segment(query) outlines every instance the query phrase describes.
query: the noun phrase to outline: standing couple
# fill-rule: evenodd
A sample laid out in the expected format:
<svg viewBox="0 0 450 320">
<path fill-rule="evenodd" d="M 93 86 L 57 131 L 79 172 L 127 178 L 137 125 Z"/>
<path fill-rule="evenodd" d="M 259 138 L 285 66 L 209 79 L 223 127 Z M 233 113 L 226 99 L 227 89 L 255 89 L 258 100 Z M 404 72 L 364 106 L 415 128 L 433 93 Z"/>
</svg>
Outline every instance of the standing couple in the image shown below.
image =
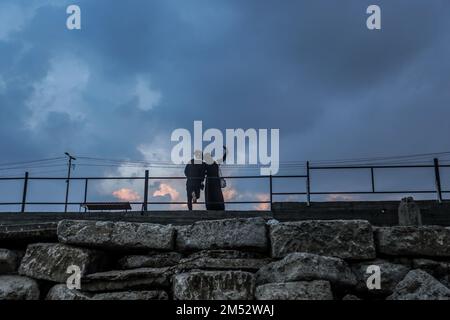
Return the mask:
<svg viewBox="0 0 450 320">
<path fill-rule="evenodd" d="M 186 165 L 184 173 L 187 178 L 186 186 L 187 192 L 187 201 L 189 210 L 192 210 L 192 203 L 196 203 L 200 196 L 201 190 L 205 189 L 205 196 L 206 210 L 225 210 L 223 194 L 221 189 L 226 187 L 226 182 L 221 176 L 219 164 L 212 157 L 210 153 L 206 153 L 203 157 L 202 151 L 194 151 L 194 158 Z M 224 154 L 222 162 L 225 163 L 227 151 L 225 146 L 224 149 Z M 205 175 L 206 177 L 206 185 L 204 185 Z"/>
</svg>

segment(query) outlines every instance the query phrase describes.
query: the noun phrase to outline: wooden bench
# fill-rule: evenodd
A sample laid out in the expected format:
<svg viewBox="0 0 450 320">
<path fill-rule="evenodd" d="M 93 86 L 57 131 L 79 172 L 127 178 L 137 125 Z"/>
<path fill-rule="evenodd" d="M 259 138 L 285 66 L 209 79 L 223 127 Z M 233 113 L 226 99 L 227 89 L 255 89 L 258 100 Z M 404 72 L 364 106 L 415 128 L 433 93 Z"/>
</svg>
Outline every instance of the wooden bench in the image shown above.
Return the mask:
<svg viewBox="0 0 450 320">
<path fill-rule="evenodd" d="M 130 203 L 128 202 L 99 202 L 95 203 L 93 202 L 91 203 L 85 203 L 81 204 L 81 207 L 87 210 L 92 211 L 102 211 L 106 210 L 110 211 L 121 210 L 125 210 L 125 212 L 132 209 Z"/>
</svg>

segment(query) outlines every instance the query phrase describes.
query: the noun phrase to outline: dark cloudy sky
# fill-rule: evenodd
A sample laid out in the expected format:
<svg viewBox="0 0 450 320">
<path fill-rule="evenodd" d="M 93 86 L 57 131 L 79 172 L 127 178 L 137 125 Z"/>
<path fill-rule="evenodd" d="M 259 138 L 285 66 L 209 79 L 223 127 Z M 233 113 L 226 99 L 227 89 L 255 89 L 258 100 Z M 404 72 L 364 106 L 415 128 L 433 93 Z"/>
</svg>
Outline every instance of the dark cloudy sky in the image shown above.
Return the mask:
<svg viewBox="0 0 450 320">
<path fill-rule="evenodd" d="M 280 0 L 129 0 L 125 1 L 95 0 L 1 0 L 0 8 L 0 164 L 60 156 L 66 151 L 82 156 L 116 159 L 169 159 L 171 132 L 177 128 L 192 128 L 193 120 L 202 120 L 206 128 L 280 128 L 280 161 L 374 157 L 446 151 L 450 150 L 450 2 L 446 0 L 342 0 Z M 369 31 L 366 27 L 366 8 L 371 4 L 379 4 L 382 10 L 382 31 Z M 66 7 L 70 4 L 80 5 L 82 12 L 82 31 L 66 30 Z M 76 174 L 91 173 L 103 175 L 136 173 L 130 168 L 80 167 Z M 105 195 L 113 187 L 103 186 Z M 0 176 L 12 173 L 4 169 Z"/>
</svg>

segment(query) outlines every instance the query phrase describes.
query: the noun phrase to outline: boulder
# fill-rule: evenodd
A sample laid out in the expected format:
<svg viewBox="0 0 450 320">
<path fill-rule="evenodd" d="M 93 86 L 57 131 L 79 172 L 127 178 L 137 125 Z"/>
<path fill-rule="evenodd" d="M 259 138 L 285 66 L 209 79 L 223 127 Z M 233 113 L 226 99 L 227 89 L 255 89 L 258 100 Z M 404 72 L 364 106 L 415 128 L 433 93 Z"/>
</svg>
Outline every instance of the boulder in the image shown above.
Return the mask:
<svg viewBox="0 0 450 320">
<path fill-rule="evenodd" d="M 207 250 L 192 254 L 188 258 L 182 259 L 176 267 L 177 273 L 188 271 L 193 269 L 212 270 L 234 270 L 251 271 L 255 272 L 263 266 L 271 262 L 271 259 L 264 258 L 260 255 L 248 252 L 243 252 L 232 250 Z"/>
<path fill-rule="evenodd" d="M 122 257 L 118 262 L 120 269 L 131 269 L 147 267 L 154 268 L 159 268 L 173 266 L 180 262 L 183 257 L 180 253 L 174 252 L 165 252 L 161 253 L 155 253 L 148 255 L 133 255 Z"/>
<path fill-rule="evenodd" d="M 52 243 L 40 243 L 29 245 L 20 265 L 19 274 L 34 278 L 64 283 L 70 275 L 67 271 L 68 266 L 74 265 L 79 267 L 82 275 L 92 272 L 96 272 L 102 265 L 104 257 L 102 253 L 94 250 L 74 247 L 62 244 Z"/>
<path fill-rule="evenodd" d="M 396 255 L 413 256 L 442 257 L 450 257 L 450 229 L 448 228 L 437 226 L 423 226 L 419 227 L 409 226 L 398 226 L 394 227 L 386 227 L 378 228 L 375 233 L 376 244 L 378 252 L 382 254 L 396 256 Z"/>
<path fill-rule="evenodd" d="M 414 269 L 420 269 L 430 274 L 447 287 L 450 288 L 450 261 L 437 261 L 426 259 L 414 259 L 412 264 Z"/>
<path fill-rule="evenodd" d="M 113 249 L 139 249 L 162 250 L 172 250 L 174 246 L 175 229 L 170 225 L 165 225 L 146 223 L 120 222 L 98 221 L 81 221 L 63 220 L 58 223 L 57 234 L 60 242 L 75 245 Z"/>
<path fill-rule="evenodd" d="M 166 292 L 162 291 L 129 291 L 111 292 L 94 294 L 77 290 L 72 289 L 68 289 L 66 285 L 58 284 L 51 288 L 47 295 L 46 300 L 167 300 L 168 296 Z"/>
<path fill-rule="evenodd" d="M 281 260 L 276 262 L 273 262 L 261 268 L 256 274 L 256 278 L 257 284 L 288 282 L 319 280 L 325 280 L 337 285 L 344 286 L 352 286 L 356 285 L 356 278 L 347 263 L 341 259 L 333 257 L 329 257 L 308 253 L 291 253 Z"/>
<path fill-rule="evenodd" d="M 116 270 L 91 274 L 82 277 L 81 282 L 81 289 L 85 291 L 95 292 L 118 291 L 131 289 L 152 288 L 164 288 L 169 287 L 170 279 L 172 274 L 168 268 L 138 268 L 140 269 L 122 270 Z"/>
<path fill-rule="evenodd" d="M 351 268 L 357 279 L 357 283 L 356 290 L 360 292 L 370 293 L 376 295 L 387 295 L 391 294 L 396 286 L 406 275 L 410 270 L 410 268 L 402 264 L 398 264 L 394 263 L 384 260 L 379 259 L 374 261 L 363 262 L 352 264 Z M 367 273 L 367 268 L 372 265 L 379 266 L 380 268 L 380 289 L 368 289 L 367 285 L 367 281 L 369 277 L 373 274 L 373 272 Z"/>
<path fill-rule="evenodd" d="M 409 272 L 401 282 L 396 287 L 393 294 L 386 299 L 390 300 L 450 300 L 450 289 L 445 286 L 433 277 L 424 271 L 417 269 Z"/>
<path fill-rule="evenodd" d="M 4 275 L 0 277 L 0 300 L 38 300 L 40 295 L 39 287 L 36 281 L 32 279 L 25 277 L 10 275 Z"/>
<path fill-rule="evenodd" d="M 70 289 L 64 284 L 57 284 L 50 289 L 45 299 L 48 300 L 88 300 L 91 298 L 90 295 L 75 289 Z"/>
<path fill-rule="evenodd" d="M 450 275 L 450 262 L 446 261 L 436 261 L 428 259 L 414 259 L 413 262 L 413 268 L 416 269 L 420 269 L 428 273 L 437 278 L 441 278 Z"/>
<path fill-rule="evenodd" d="M 253 299 L 255 283 L 253 274 L 247 272 L 237 271 L 195 271 L 195 272 L 176 274 L 173 278 L 173 289 L 174 299 L 181 300 L 248 300 Z"/>
<path fill-rule="evenodd" d="M 327 281 L 317 280 L 315 281 L 302 281 L 298 282 L 276 283 L 265 284 L 257 287 L 255 293 L 255 298 L 258 300 L 333 300 L 333 296 L 330 283 Z"/>
<path fill-rule="evenodd" d="M 418 205 L 414 201 L 413 197 L 406 197 L 401 200 L 398 210 L 398 217 L 400 226 L 422 226 L 422 219 L 420 209 Z"/>
<path fill-rule="evenodd" d="M 13 273 L 17 272 L 20 262 L 23 256 L 22 252 L 6 249 L 1 249 L 0 247 L 0 274 L 6 274 Z"/>
<path fill-rule="evenodd" d="M 176 244 L 179 250 L 185 251 L 209 250 L 214 249 L 232 249 L 251 250 L 263 252 L 268 250 L 268 239 L 266 233 L 266 224 L 264 219 L 260 218 L 255 218 L 245 219 L 242 218 L 238 219 L 228 219 L 220 220 L 200 221 L 188 226 L 178 227 Z"/>
<path fill-rule="evenodd" d="M 234 250 L 201 250 L 203 251 L 196 252 L 189 255 L 188 258 L 193 259 L 201 258 L 222 259 L 263 259 L 267 256 L 261 253 L 244 251 Z"/>
<path fill-rule="evenodd" d="M 375 251 L 372 227 L 368 221 L 360 220 L 306 220 L 308 221 L 289 222 L 276 224 L 270 226 L 270 236 L 272 256 L 276 258 L 281 258 L 292 252 L 307 252 L 322 255 L 354 260 L 361 259 L 371 259 L 375 258 Z"/>
<path fill-rule="evenodd" d="M 105 293 L 95 294 L 92 298 L 92 300 L 168 300 L 168 296 L 166 292 L 162 291 L 125 291 L 121 292 L 117 292 Z"/>
</svg>

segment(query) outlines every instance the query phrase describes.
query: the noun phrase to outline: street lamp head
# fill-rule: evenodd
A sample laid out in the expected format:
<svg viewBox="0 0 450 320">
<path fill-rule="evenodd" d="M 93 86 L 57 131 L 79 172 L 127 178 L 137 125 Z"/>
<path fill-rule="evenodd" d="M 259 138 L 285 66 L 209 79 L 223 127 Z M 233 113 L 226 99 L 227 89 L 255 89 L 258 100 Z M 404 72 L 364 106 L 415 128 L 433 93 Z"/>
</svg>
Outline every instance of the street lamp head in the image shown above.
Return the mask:
<svg viewBox="0 0 450 320">
<path fill-rule="evenodd" d="M 69 159 L 74 160 L 76 160 L 76 158 L 72 156 L 67 152 L 65 152 L 65 155 L 69 157 Z"/>
</svg>

